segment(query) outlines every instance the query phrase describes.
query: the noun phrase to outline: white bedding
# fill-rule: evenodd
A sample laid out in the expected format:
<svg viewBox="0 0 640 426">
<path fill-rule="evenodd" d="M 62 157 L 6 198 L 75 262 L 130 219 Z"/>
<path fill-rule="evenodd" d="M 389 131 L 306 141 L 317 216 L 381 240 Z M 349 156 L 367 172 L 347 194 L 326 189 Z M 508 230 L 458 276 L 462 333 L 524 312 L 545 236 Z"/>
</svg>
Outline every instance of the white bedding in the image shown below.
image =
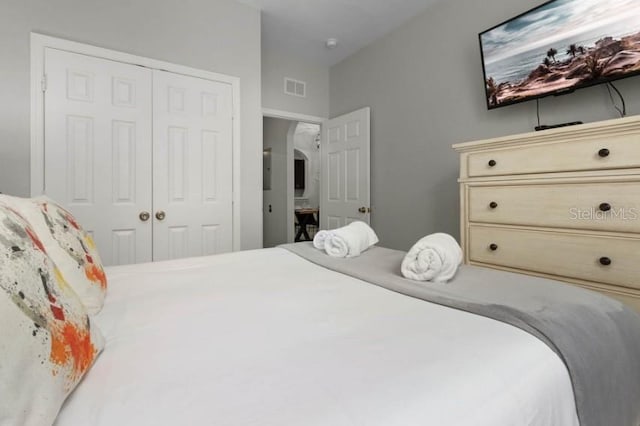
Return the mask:
<svg viewBox="0 0 640 426">
<path fill-rule="evenodd" d="M 570 426 L 578 424 L 570 379 L 562 361 L 542 342 L 522 330 L 500 322 L 404 296 L 315 265 L 285 250 L 278 248 L 107 269 L 110 286 L 106 303 L 97 320 L 107 340 L 105 351 L 61 410 L 56 426 L 194 425 L 337 426 L 487 425 Z"/>
</svg>

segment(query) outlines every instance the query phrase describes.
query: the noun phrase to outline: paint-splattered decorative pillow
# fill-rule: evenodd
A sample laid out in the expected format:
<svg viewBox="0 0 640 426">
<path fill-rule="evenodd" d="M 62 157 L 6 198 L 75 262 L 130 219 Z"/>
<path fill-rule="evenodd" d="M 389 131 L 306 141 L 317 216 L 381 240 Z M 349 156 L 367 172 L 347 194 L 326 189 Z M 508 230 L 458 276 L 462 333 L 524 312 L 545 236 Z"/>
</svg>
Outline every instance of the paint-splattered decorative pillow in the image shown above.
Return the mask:
<svg viewBox="0 0 640 426">
<path fill-rule="evenodd" d="M 65 279 L 78 295 L 90 314 L 97 314 L 103 306 L 106 293 L 107 281 L 98 252 L 90 235 L 86 233 L 69 212 L 53 201 L 45 197 L 30 199 L 0 195 L 0 204 L 4 204 L 14 209 L 28 221 L 45 247 L 48 253 L 62 273 Z"/>
<path fill-rule="evenodd" d="M 75 293 L 66 283 L 61 273 L 47 254 L 43 245 L 27 222 L 16 212 L 0 205 L 0 425 L 52 425 L 63 402 L 92 364 L 104 345 L 104 341 L 98 329 L 92 327 L 87 312 Z"/>
</svg>

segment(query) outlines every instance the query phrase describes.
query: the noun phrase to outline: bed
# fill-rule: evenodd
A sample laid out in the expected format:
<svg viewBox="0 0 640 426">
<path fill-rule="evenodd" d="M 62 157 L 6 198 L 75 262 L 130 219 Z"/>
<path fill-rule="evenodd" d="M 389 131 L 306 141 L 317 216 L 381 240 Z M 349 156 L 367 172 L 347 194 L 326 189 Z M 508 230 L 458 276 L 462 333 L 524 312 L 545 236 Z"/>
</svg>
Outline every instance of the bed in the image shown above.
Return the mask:
<svg viewBox="0 0 640 426">
<path fill-rule="evenodd" d="M 166 425 L 178 424 L 253 425 L 572 425 L 596 423 L 578 419 L 572 381 L 563 360 L 544 342 L 530 333 L 507 323 L 402 294 L 317 264 L 323 253 L 309 256 L 287 247 L 165 262 L 108 268 L 110 288 L 105 306 L 96 319 L 107 340 L 103 354 L 61 410 L 56 426 L 133 424 Z M 463 265 L 456 280 L 478 277 L 517 281 L 522 275 Z M 368 256 L 399 256 L 403 253 L 374 247 L 360 256 L 364 262 Z M 526 277 L 532 281 L 600 297 L 596 294 L 545 279 Z M 297 251 L 314 252 L 310 243 L 300 243 Z"/>
<path fill-rule="evenodd" d="M 208 424 L 225 425 L 578 425 L 570 380 L 562 361 L 542 342 L 522 330 L 494 320 L 418 300 L 318 266 L 280 247 L 211 257 L 108 268 L 110 287 L 106 303 L 96 320 L 106 339 L 105 351 L 60 412 L 56 426 L 135 424 L 140 425 Z"/>
</svg>

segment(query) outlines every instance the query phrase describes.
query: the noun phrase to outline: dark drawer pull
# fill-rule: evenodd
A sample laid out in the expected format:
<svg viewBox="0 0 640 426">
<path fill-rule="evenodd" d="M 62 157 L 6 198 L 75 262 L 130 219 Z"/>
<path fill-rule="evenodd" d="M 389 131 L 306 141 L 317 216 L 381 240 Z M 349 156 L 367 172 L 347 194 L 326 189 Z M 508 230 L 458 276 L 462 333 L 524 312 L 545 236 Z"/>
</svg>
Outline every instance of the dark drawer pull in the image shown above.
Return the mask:
<svg viewBox="0 0 640 426">
<path fill-rule="evenodd" d="M 612 261 L 609 257 L 602 257 L 599 259 L 599 263 L 604 266 L 608 266 L 611 265 Z"/>
<path fill-rule="evenodd" d="M 492 243 L 489 245 L 489 249 L 492 251 L 496 251 L 498 249 L 498 245 L 494 243 Z"/>
<path fill-rule="evenodd" d="M 598 155 L 603 158 L 608 157 L 610 153 L 611 152 L 607 149 L 605 148 L 598 150 Z"/>
<path fill-rule="evenodd" d="M 498 204 L 496 202 L 492 201 L 491 203 L 490 201 L 489 207 L 492 209 L 494 209 L 498 207 Z"/>
<path fill-rule="evenodd" d="M 498 163 L 495 160 L 491 159 L 488 163 L 489 167 L 493 167 Z"/>
<path fill-rule="evenodd" d="M 601 203 L 599 206 L 599 210 L 605 212 L 610 211 L 612 207 L 611 206 L 609 203 Z"/>
</svg>

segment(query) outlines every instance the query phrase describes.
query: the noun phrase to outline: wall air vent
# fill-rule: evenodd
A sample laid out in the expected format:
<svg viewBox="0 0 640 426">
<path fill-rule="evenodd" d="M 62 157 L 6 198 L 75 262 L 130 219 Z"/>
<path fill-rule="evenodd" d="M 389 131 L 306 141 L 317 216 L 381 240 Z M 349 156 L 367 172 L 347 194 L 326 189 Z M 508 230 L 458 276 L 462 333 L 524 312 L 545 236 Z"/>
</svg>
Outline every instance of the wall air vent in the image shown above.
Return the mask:
<svg viewBox="0 0 640 426">
<path fill-rule="evenodd" d="M 285 77 L 284 82 L 284 90 L 285 94 L 293 96 L 302 97 L 306 97 L 306 84 L 305 82 Z"/>
</svg>

